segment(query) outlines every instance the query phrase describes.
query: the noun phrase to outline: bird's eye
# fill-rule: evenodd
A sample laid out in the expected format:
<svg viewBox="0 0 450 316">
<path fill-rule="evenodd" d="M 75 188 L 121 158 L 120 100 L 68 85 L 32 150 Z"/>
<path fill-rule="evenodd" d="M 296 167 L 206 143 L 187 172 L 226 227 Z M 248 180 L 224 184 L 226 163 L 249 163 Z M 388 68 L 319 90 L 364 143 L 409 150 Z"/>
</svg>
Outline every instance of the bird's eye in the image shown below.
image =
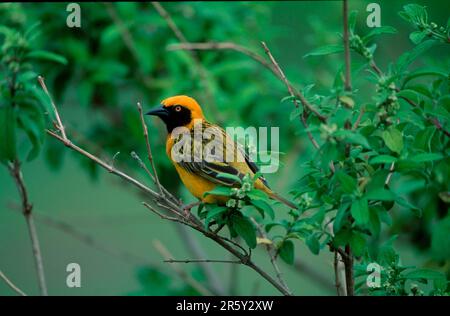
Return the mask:
<svg viewBox="0 0 450 316">
<path fill-rule="evenodd" d="M 176 106 L 175 109 L 176 112 L 180 112 L 181 110 L 181 106 Z"/>
</svg>

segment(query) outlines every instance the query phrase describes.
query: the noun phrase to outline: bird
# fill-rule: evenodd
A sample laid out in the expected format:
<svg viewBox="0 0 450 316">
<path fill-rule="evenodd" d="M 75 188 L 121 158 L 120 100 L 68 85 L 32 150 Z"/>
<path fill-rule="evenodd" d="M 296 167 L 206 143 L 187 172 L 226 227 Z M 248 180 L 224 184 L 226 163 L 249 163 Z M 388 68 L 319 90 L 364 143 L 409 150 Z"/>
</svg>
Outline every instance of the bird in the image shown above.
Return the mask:
<svg viewBox="0 0 450 316">
<path fill-rule="evenodd" d="M 184 95 L 177 95 L 162 100 L 160 105 L 145 114 L 158 117 L 164 122 L 167 129 L 166 152 L 173 164 L 182 182 L 191 194 L 198 199 L 200 203 L 225 205 L 229 197 L 211 194 L 204 195 L 218 186 L 235 187 L 239 185 L 238 176 L 241 180 L 247 175 L 254 177 L 259 171 L 258 167 L 248 156 L 242 146 L 237 144 L 220 126 L 211 123 L 205 118 L 202 108 L 194 98 Z M 218 143 L 219 153 L 213 153 L 211 157 L 202 156 L 200 147 L 194 144 L 205 145 L 203 139 L 200 143 L 195 141 L 195 130 L 196 126 L 202 132 L 216 135 L 213 140 L 220 140 L 222 144 Z M 254 188 L 264 192 L 272 199 L 281 202 L 290 208 L 297 209 L 295 204 L 274 192 L 269 186 L 266 179 L 258 174 L 258 178 L 254 182 Z M 182 147 L 181 135 L 189 135 L 191 141 L 188 147 Z M 224 176 L 225 173 L 232 176 Z M 232 159 L 223 159 L 228 157 Z"/>
</svg>

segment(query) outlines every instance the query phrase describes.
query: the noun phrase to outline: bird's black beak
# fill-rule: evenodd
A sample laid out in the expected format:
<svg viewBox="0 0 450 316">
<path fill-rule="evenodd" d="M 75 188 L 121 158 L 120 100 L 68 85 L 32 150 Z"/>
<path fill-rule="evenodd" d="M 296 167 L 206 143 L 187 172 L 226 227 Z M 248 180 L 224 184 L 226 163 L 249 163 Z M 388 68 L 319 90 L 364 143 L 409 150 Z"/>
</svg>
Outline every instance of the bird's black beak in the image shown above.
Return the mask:
<svg viewBox="0 0 450 316">
<path fill-rule="evenodd" d="M 169 117 L 169 111 L 165 108 L 161 106 L 159 106 L 155 108 L 146 113 L 146 115 L 151 115 L 156 116 L 162 119 L 163 121 Z"/>
</svg>

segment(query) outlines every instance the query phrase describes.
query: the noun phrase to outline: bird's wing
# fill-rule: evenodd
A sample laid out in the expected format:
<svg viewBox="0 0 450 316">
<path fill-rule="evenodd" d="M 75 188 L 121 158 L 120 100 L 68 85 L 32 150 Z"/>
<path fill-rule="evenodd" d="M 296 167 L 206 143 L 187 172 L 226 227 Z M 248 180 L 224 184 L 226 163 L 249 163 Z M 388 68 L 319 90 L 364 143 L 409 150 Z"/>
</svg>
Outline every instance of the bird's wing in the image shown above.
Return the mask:
<svg viewBox="0 0 450 316">
<path fill-rule="evenodd" d="M 189 172 L 196 174 L 214 183 L 227 186 L 232 186 L 237 183 L 234 179 L 227 177 L 221 177 L 219 174 L 223 173 L 237 176 L 242 179 L 247 173 L 254 174 L 258 171 L 258 167 L 249 157 L 243 148 L 231 139 L 221 127 L 205 122 L 202 123 L 203 132 L 208 128 L 206 132 L 215 135 L 211 140 L 201 140 L 202 147 L 197 149 L 197 145 L 201 142 L 195 142 L 195 136 L 191 135 L 193 140 L 190 154 L 192 159 L 179 161 L 177 164 Z M 205 146 L 215 147 L 220 152 L 215 152 L 206 158 L 204 155 L 204 150 Z M 268 187 L 267 182 L 263 177 L 260 177 L 261 181 Z"/>
</svg>

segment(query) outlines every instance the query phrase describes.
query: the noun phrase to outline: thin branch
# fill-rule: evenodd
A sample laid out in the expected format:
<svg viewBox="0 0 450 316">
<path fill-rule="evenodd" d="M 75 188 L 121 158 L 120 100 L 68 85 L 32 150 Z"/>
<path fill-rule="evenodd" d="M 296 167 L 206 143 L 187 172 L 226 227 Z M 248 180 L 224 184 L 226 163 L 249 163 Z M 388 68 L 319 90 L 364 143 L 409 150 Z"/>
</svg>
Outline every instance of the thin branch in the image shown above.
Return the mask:
<svg viewBox="0 0 450 316">
<path fill-rule="evenodd" d="M 182 269 L 177 265 L 171 265 L 172 268 L 179 276 L 182 279 L 193 288 L 197 291 L 204 296 L 210 296 L 213 294 L 201 284 Z M 153 244 L 154 248 L 161 254 L 163 258 L 165 258 L 164 262 L 166 262 L 167 258 L 173 257 L 169 251 L 160 241 L 154 239 Z"/>
<path fill-rule="evenodd" d="M 352 128 L 354 130 L 356 130 L 358 127 L 365 112 L 365 108 L 363 105 L 360 109 L 360 111 L 356 121 L 355 122 Z"/>
<path fill-rule="evenodd" d="M 39 287 L 40 289 L 41 295 L 46 296 L 48 295 L 43 264 L 42 256 L 40 248 L 39 240 L 32 214 L 32 209 L 33 207 L 29 200 L 27 189 L 23 179 L 23 177 L 19 161 L 17 159 L 9 165 L 9 170 L 11 175 L 15 181 L 17 187 L 21 198 L 22 204 L 22 212 L 26 220 L 29 233 L 31 241 L 36 270 L 37 271 Z"/>
<path fill-rule="evenodd" d="M 297 259 L 292 267 L 295 268 L 295 271 L 304 275 L 311 280 L 317 285 L 331 292 L 333 291 L 333 283 L 325 276 L 321 273 L 319 272 L 313 267 Z"/>
<path fill-rule="evenodd" d="M 19 288 L 8 278 L 7 278 L 5 274 L 0 270 L 0 278 L 4 280 L 7 285 L 18 294 L 21 296 L 28 296 Z"/>
<path fill-rule="evenodd" d="M 48 226 L 54 228 L 86 245 L 109 255 L 115 256 L 125 262 L 136 264 L 143 264 L 148 262 L 148 259 L 144 258 L 128 252 L 124 251 L 117 250 L 109 246 L 98 241 L 92 236 L 81 231 L 76 227 L 64 221 L 58 220 L 48 216 L 41 213 L 35 213 L 35 217 L 36 221 Z M 15 204 L 8 205 L 11 209 L 16 211 L 20 211 L 20 207 Z"/>
<path fill-rule="evenodd" d="M 172 44 L 167 47 L 167 50 L 171 51 L 182 50 L 229 50 L 238 52 L 248 56 L 249 57 L 262 65 L 266 68 L 273 72 L 275 76 L 279 77 L 279 74 L 275 68 L 262 57 L 249 49 L 235 43 L 231 42 L 202 42 L 198 43 L 186 43 Z"/>
<path fill-rule="evenodd" d="M 178 233 L 185 246 L 194 257 L 201 258 L 208 256 L 197 240 L 190 230 L 188 232 L 188 228 L 184 225 L 175 224 L 174 226 Z M 203 272 L 206 278 L 208 283 L 208 287 L 214 294 L 219 295 L 226 295 L 225 290 L 223 285 L 216 272 L 214 271 L 212 266 L 206 263 L 199 262 L 198 265 Z"/>
<path fill-rule="evenodd" d="M 291 293 L 291 292 L 288 286 L 283 277 L 283 275 L 277 263 L 276 258 L 276 251 L 274 248 L 272 243 L 264 245 L 268 254 L 270 258 L 271 263 L 276 273 L 276 275 L 279 281 L 284 287 L 287 291 Z M 261 226 L 258 224 L 254 218 L 251 218 L 251 219 L 258 231 L 262 239 L 263 238 L 268 238 Z"/>
<path fill-rule="evenodd" d="M 280 67 L 267 46 L 263 41 L 262 44 L 266 53 L 274 66 L 277 70 L 279 74 L 286 86 L 290 95 L 293 97 L 293 101 L 296 108 L 300 108 L 300 106 L 297 101 L 295 97 L 300 96 L 302 97 L 300 99 L 303 105 L 304 109 L 305 110 L 307 102 L 305 102 L 306 100 L 300 92 L 298 95 L 295 94 L 293 89 Z M 301 119 L 302 123 L 306 130 L 307 134 L 313 145 L 316 149 L 319 149 L 320 147 L 310 131 L 309 132 L 309 127 L 306 121 L 306 119 L 305 115 L 301 115 Z"/>
<path fill-rule="evenodd" d="M 49 93 L 43 77 L 42 76 L 38 76 L 38 78 L 37 78 L 42 88 L 46 94 L 49 98 L 54 112 L 54 114 L 56 117 L 57 123 L 57 127 L 59 130 L 61 134 L 63 139 L 66 141 L 68 140 L 66 135 L 64 126 L 62 123 L 59 113 L 53 100 L 53 99 Z"/>
<path fill-rule="evenodd" d="M 341 296 L 341 289 L 342 289 L 340 280 L 339 261 L 341 260 L 340 257 L 339 253 L 335 250 L 334 253 L 334 260 L 333 264 L 335 276 L 335 283 L 336 291 L 338 296 Z"/>
<path fill-rule="evenodd" d="M 354 260 L 351 249 L 349 245 L 346 245 L 345 249 L 345 253 L 346 255 L 343 259 L 345 271 L 346 285 L 346 290 L 347 296 L 354 296 L 354 286 L 353 265 L 353 260 Z"/>
<path fill-rule="evenodd" d="M 141 105 L 140 102 L 137 102 L 137 105 L 143 130 L 143 132 L 146 144 L 148 158 L 153 172 L 153 176 L 156 184 L 159 190 L 161 195 L 164 196 L 164 192 L 160 183 L 153 158 L 151 147 L 149 139 L 147 126 L 146 126 L 144 118 L 143 110 Z"/>
<path fill-rule="evenodd" d="M 348 18 L 348 0 L 343 0 L 343 40 L 344 44 L 345 66 L 345 75 L 344 86 L 346 91 L 352 91 L 351 76 L 350 43 L 349 39 Z"/>
<path fill-rule="evenodd" d="M 279 79 L 286 85 L 286 82 L 281 74 L 277 68 L 273 64 L 269 63 L 262 57 L 256 53 L 242 46 L 232 42 L 203 42 L 199 43 L 190 43 L 172 44 L 168 46 L 167 50 L 187 50 L 191 51 L 200 50 L 232 50 L 243 54 L 258 62 L 259 63 L 269 70 Z M 316 110 L 306 99 L 300 91 L 299 91 L 288 81 L 287 83 L 292 90 L 296 98 L 300 100 L 304 107 L 313 113 L 314 113 L 317 118 L 323 122 L 326 122 L 327 118 Z"/>
<path fill-rule="evenodd" d="M 222 114 L 218 110 L 214 98 L 213 93 L 209 84 L 208 74 L 206 69 L 202 64 L 199 57 L 195 51 L 191 51 L 191 57 L 196 68 L 205 92 L 207 99 L 209 107 L 213 109 L 215 117 L 220 121 Z M 183 44 L 188 44 L 189 42 L 186 37 L 183 33 L 178 27 L 172 18 L 168 11 L 166 11 L 162 5 L 158 2 L 151 2 L 151 3 L 161 17 L 165 20 L 167 25 L 172 31 L 177 39 Z"/>
</svg>

